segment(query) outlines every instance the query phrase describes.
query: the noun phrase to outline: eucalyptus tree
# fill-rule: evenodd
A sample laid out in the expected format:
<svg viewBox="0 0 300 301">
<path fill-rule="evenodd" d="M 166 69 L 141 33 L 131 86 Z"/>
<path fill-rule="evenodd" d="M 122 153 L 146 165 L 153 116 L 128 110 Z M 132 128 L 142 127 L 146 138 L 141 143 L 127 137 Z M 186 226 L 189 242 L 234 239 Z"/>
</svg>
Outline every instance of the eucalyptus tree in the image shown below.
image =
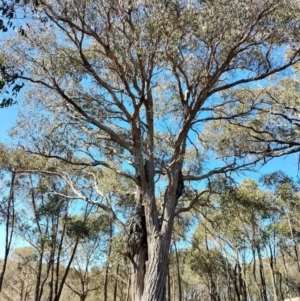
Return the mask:
<svg viewBox="0 0 300 301">
<path fill-rule="evenodd" d="M 64 285 L 79 244 L 81 237 L 86 230 L 80 227 L 80 222 L 70 216 L 71 204 L 69 200 L 57 195 L 53 195 L 49 190 L 49 186 L 57 186 L 57 190 L 64 190 L 58 188 L 58 183 L 52 183 L 46 177 L 41 178 L 31 175 L 29 176 L 24 176 L 22 180 L 23 196 L 23 202 L 18 211 L 18 237 L 30 245 L 35 252 L 36 258 L 34 265 L 30 268 L 34 271 L 35 279 L 33 292 L 35 301 L 42 300 L 47 293 L 47 300 L 59 300 L 61 296 Z"/>
<path fill-rule="evenodd" d="M 284 299 L 289 296 L 281 289 L 282 281 L 280 277 L 279 251 L 278 238 L 272 228 L 281 221 L 276 195 L 268 191 L 263 191 L 253 180 L 248 179 L 238 185 L 224 177 L 220 177 L 209 183 L 214 193 L 209 196 L 210 201 L 207 207 L 200 209 L 202 217 L 193 238 L 193 242 L 190 255 L 192 268 L 205 282 L 212 299 L 247 300 L 267 300 L 271 294 L 273 300 Z"/>
<path fill-rule="evenodd" d="M 31 300 L 34 294 L 35 280 L 34 266 L 36 262 L 37 257 L 34 249 L 30 247 L 22 247 L 14 250 L 11 257 L 7 272 L 7 276 L 5 279 L 5 285 L 1 295 L 5 298 L 2 300 L 15 300 L 26 301 Z"/>
<path fill-rule="evenodd" d="M 36 257 L 35 261 L 30 266 L 34 280 L 31 284 L 31 293 L 36 301 L 40 300 L 48 293 L 48 300 L 54 300 L 58 301 L 61 296 L 64 285 L 78 246 L 80 241 L 89 232 L 88 225 L 84 226 L 86 220 L 93 210 L 93 205 L 86 203 L 77 209 L 77 213 L 81 212 L 83 215 L 82 220 L 74 219 L 74 200 L 64 197 L 63 194 L 67 194 L 67 188 L 64 184 L 51 177 L 47 176 L 42 177 L 36 173 L 25 173 L 24 168 L 31 168 L 40 169 L 46 162 L 25 154 L 21 149 L 15 150 L 10 149 L 0 144 L 0 148 L 1 168 L 11 171 L 12 175 L 10 183 L 10 187 L 9 197 L 3 199 L 1 206 L 1 211 L 6 214 L 6 230 L 5 263 L 6 263 L 13 229 L 15 237 L 30 245 L 34 249 Z M 1 278 L 3 280 L 6 265 L 4 263 Z M 3 184 L 5 184 L 7 179 L 3 177 Z M 8 187 L 3 187 L 3 193 Z"/>
<path fill-rule="evenodd" d="M 110 225 L 111 223 L 106 215 L 98 216 L 95 214 L 90 216 L 86 219 L 80 215 L 77 219 L 78 220 L 84 221 L 85 231 L 86 232 L 79 244 L 72 264 L 68 278 L 66 280 L 67 287 L 80 298 L 80 301 L 84 301 L 91 292 L 106 288 L 104 284 L 99 282 L 99 274 L 93 272 L 93 268 L 101 266 L 106 254 L 105 253 L 105 248 L 110 244 L 109 239 Z"/>
<path fill-rule="evenodd" d="M 200 182 L 210 178 L 213 174 L 228 173 L 252 166 L 265 156 L 260 147 L 249 142 L 248 156 L 236 146 L 242 139 L 231 130 L 231 136 L 224 136 L 231 144 L 207 135 L 203 130 L 205 123 L 227 120 L 255 120 L 259 103 L 255 95 L 249 94 L 250 106 L 245 110 L 231 109 L 239 100 L 226 94 L 235 92 L 242 85 L 253 89 L 256 83 L 284 70 L 298 62 L 300 58 L 298 27 L 299 22 L 299 5 L 297 0 L 249 0 L 243 1 L 215 0 L 211 1 L 183 0 L 135 0 L 113 1 L 69 0 L 62 1 L 39 0 L 24 4 L 29 13 L 20 33 L 12 35 L 2 46 L 1 59 L 15 68 L 18 79 L 26 82 L 25 111 L 15 130 L 20 139 L 20 144 L 29 152 L 48 159 L 48 163 L 29 171 L 47 173 L 62 179 L 72 191 L 72 198 L 76 197 L 96 205 L 108 214 L 125 234 L 125 254 L 131 261 L 132 300 L 163 300 L 170 244 L 174 218 L 179 212 L 188 211 L 199 198 L 194 193 L 188 205 L 179 208 L 178 203 L 187 190 L 197 190 Z M 110 169 L 120 176 L 122 185 L 129 185 L 127 190 L 115 188 L 113 202 L 107 198 L 101 175 L 102 169 Z M 135 216 L 125 226 L 119 213 L 126 208 L 135 212 Z M 55 164 L 59 159 L 64 165 Z M 222 145 L 226 148 L 219 152 Z"/>
<path fill-rule="evenodd" d="M 262 183 L 272 190 L 276 198 L 276 204 L 278 208 L 278 213 L 275 220 L 269 225 L 269 235 L 274 237 L 273 248 L 269 247 L 269 252 L 273 258 L 273 262 L 280 261 L 280 267 L 277 272 L 277 285 L 279 286 L 278 291 L 281 295 L 287 294 L 287 297 L 295 296 L 299 295 L 299 277 L 300 273 L 299 250 L 299 233 L 300 229 L 299 212 L 300 207 L 299 188 L 299 183 L 294 180 L 282 172 L 273 172 L 275 173 L 264 175 L 261 179 Z M 281 286 L 281 281 L 284 282 Z"/>
</svg>

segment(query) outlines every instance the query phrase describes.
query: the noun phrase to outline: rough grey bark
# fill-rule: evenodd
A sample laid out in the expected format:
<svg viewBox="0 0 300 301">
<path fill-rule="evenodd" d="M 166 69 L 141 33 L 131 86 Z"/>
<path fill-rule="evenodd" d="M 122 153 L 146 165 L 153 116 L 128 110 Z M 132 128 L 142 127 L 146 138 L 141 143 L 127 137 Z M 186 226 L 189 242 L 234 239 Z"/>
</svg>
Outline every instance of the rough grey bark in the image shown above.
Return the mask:
<svg viewBox="0 0 300 301">
<path fill-rule="evenodd" d="M 156 203 L 153 189 L 146 189 L 146 193 L 141 193 L 134 217 L 127 222 L 126 231 L 127 231 L 125 240 L 126 250 L 124 254 L 130 259 L 132 268 L 131 276 L 132 300 L 144 300 L 146 301 L 157 300 L 161 301 L 165 299 L 165 286 L 168 267 L 168 259 L 176 204 L 183 192 L 183 183 L 181 170 L 178 165 L 170 176 L 174 176 L 173 185 L 169 185 L 165 193 L 164 208 L 160 221 L 157 214 Z M 143 169 L 147 172 L 143 176 L 146 181 L 151 178 L 147 174 L 149 167 Z M 147 262 L 147 271 L 146 268 L 146 260 Z"/>
</svg>

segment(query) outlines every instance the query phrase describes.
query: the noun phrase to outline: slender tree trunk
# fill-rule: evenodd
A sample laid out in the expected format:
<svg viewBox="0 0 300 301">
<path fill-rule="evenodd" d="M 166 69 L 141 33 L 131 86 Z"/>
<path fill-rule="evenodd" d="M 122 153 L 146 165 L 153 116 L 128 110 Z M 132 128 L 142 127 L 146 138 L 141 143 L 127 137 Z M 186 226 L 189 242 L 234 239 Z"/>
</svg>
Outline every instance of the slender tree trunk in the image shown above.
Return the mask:
<svg viewBox="0 0 300 301">
<path fill-rule="evenodd" d="M 118 263 L 116 270 L 116 277 L 114 286 L 113 301 L 117 301 L 117 295 L 118 283 L 119 269 L 119 265 Z"/>
<path fill-rule="evenodd" d="M 269 245 L 270 254 L 269 261 L 269 265 L 271 280 L 273 291 L 273 299 L 274 301 L 278 301 L 278 295 L 276 286 L 276 282 L 274 270 L 274 260 L 273 253 L 271 245 Z"/>
<path fill-rule="evenodd" d="M 262 300 L 264 301 L 268 301 L 266 288 L 266 284 L 265 280 L 264 271 L 263 262 L 261 254 L 260 245 L 259 247 L 258 245 L 257 250 L 259 261 L 259 270 L 261 282 L 261 290 Z"/>
<path fill-rule="evenodd" d="M 50 273 L 51 273 L 51 269 L 50 260 L 47 264 L 46 274 L 44 279 L 41 285 L 39 300 L 40 300 L 43 294 L 44 286 L 48 278 Z M 48 299 L 46 300 L 52 300 L 50 299 L 49 298 L 50 294 L 49 296 L 48 294 Z"/>
<path fill-rule="evenodd" d="M 60 239 L 57 250 L 57 255 L 55 266 L 56 266 L 55 271 L 55 286 L 54 290 L 55 294 L 54 300 L 55 300 L 59 293 L 59 281 L 60 265 L 60 259 L 62 251 L 62 245 L 63 243 L 64 231 Z M 58 220 L 56 225 L 54 229 L 55 233 L 55 241 L 57 240 L 58 224 Z"/>
<path fill-rule="evenodd" d="M 69 272 L 70 268 L 76 252 L 79 241 L 79 237 L 77 237 L 74 247 L 72 251 L 71 258 L 70 258 L 64 274 L 60 283 L 59 290 L 58 288 L 58 293 L 56 295 L 54 299 L 54 301 L 59 301 L 61 296 L 62 290 Z"/>
<path fill-rule="evenodd" d="M 220 297 L 216 284 L 215 280 L 214 282 L 212 275 L 210 280 L 211 282 L 211 295 L 213 300 L 215 301 L 219 301 L 221 300 Z"/>
<path fill-rule="evenodd" d="M 249 286 L 247 282 L 247 276 L 246 278 L 247 268 L 248 264 L 245 263 L 245 258 L 244 256 L 243 263 L 243 267 L 241 271 L 242 271 L 242 275 L 244 286 L 244 291 L 245 289 L 244 296 L 244 300 L 247 301 L 251 301 L 249 289 Z"/>
<path fill-rule="evenodd" d="M 66 228 L 67 222 L 67 218 L 68 218 L 67 214 L 64 214 L 63 219 L 63 227 L 61 233 L 59 242 L 57 250 L 56 269 L 56 273 L 55 290 L 55 294 L 54 301 L 59 300 L 61 294 L 62 286 L 62 282 L 64 286 L 64 281 L 62 281 L 59 286 L 60 259 L 60 258 L 62 254 L 63 244 L 66 233 L 67 227 Z M 57 241 L 58 237 L 59 219 L 57 218 L 54 229 L 55 237 L 55 241 Z M 77 247 L 78 241 L 78 237 L 74 248 L 75 252 Z M 73 252 L 70 260 L 72 261 L 74 255 L 75 255 L 73 250 Z M 68 273 L 68 266 L 67 269 L 65 273 Z"/>
<path fill-rule="evenodd" d="M 46 274 L 43 281 L 42 280 L 42 274 L 43 262 L 45 247 L 45 243 L 41 241 L 39 255 L 39 260 L 37 264 L 38 265 L 36 279 L 35 297 L 34 301 L 40 301 L 42 297 L 43 293 L 44 286 L 49 275 L 49 265 L 47 265 Z M 36 201 L 36 197 L 34 191 L 34 189 L 31 189 L 31 198 L 35 217 L 35 221 L 37 226 L 40 237 L 42 237 L 43 233 L 41 228 L 40 221 L 37 211 Z M 31 187 L 34 188 L 32 176 L 30 176 Z"/>
<path fill-rule="evenodd" d="M 7 265 L 8 258 L 11 246 L 12 239 L 14 230 L 15 216 L 14 194 L 14 185 L 16 174 L 15 172 L 12 172 L 12 174 L 10 186 L 10 192 L 9 197 L 7 203 L 6 211 L 5 238 L 5 252 L 3 262 L 2 270 L 0 274 L 0 293 L 2 290 L 3 282 L 6 269 Z"/>
<path fill-rule="evenodd" d="M 243 301 L 247 301 L 248 299 L 247 293 L 246 286 L 243 275 L 242 270 L 242 268 L 239 262 L 238 264 L 238 272 L 239 282 L 241 298 Z"/>
<path fill-rule="evenodd" d="M 44 242 L 41 241 L 39 253 L 39 259 L 37 263 L 37 272 L 36 279 L 35 292 L 35 296 L 34 301 L 38 301 L 41 299 L 43 290 L 43 286 L 45 282 L 46 281 L 42 282 L 42 268 L 43 264 L 44 246 Z M 39 232 L 40 237 L 42 237 L 42 233 L 39 220 L 37 217 L 37 211 L 34 191 L 32 188 L 31 193 L 31 196 L 34 213 L 35 217 L 35 221 Z M 32 177 L 30 177 L 31 182 L 31 186 L 33 187 L 32 181 Z"/>
<path fill-rule="evenodd" d="M 131 281 L 129 276 L 128 278 L 127 291 L 126 295 L 126 299 L 124 300 L 129 301 L 130 295 Z"/>
<path fill-rule="evenodd" d="M 232 294 L 231 292 L 232 288 L 231 290 L 232 275 L 231 275 L 232 273 L 230 264 L 227 259 L 227 267 L 226 271 L 227 281 L 227 296 L 228 300 L 232 300 Z"/>
<path fill-rule="evenodd" d="M 173 276 L 172 283 L 173 284 L 172 287 L 173 297 L 173 301 L 175 301 L 175 291 L 176 293 L 175 286 L 175 281 Z"/>
<path fill-rule="evenodd" d="M 109 262 L 111 254 L 111 241 L 113 233 L 112 221 L 110 219 L 109 232 L 109 241 L 107 257 L 106 265 L 105 270 L 104 288 L 103 291 L 103 300 L 106 301 L 107 301 L 107 296 L 108 280 L 109 266 Z"/>
<path fill-rule="evenodd" d="M 42 276 L 42 272 L 43 258 L 43 254 L 44 250 L 42 245 L 39 256 L 39 259 L 37 265 L 38 265 L 37 270 L 36 280 L 35 293 L 35 301 L 39 301 L 41 296 L 40 293 L 40 287 Z"/>
<path fill-rule="evenodd" d="M 285 258 L 284 252 L 283 252 L 281 248 L 280 252 L 281 252 L 283 267 L 284 267 L 284 271 L 285 275 L 284 275 L 286 286 L 286 294 L 285 298 L 291 298 L 291 296 L 290 289 L 288 283 L 288 276 L 286 263 Z"/>
<path fill-rule="evenodd" d="M 48 301 L 52 301 L 53 300 L 54 290 L 54 244 L 52 241 L 52 248 L 50 256 L 49 263 L 51 271 L 51 278 L 49 284 L 49 292 Z"/>
<path fill-rule="evenodd" d="M 257 290 L 259 298 L 259 301 L 263 301 L 261 291 L 261 289 L 257 279 L 256 270 L 256 253 L 254 247 L 252 248 L 253 260 L 253 268 L 252 270 L 253 276 Z"/>
<path fill-rule="evenodd" d="M 176 244 L 175 240 L 174 242 L 174 246 L 176 261 L 177 272 L 178 284 L 178 290 L 179 296 L 178 300 L 181 301 L 182 301 L 182 289 L 181 280 L 180 271 L 179 260 Z"/>
<path fill-rule="evenodd" d="M 167 286 L 167 293 L 168 291 L 167 296 L 168 296 L 167 301 L 171 301 L 171 286 L 170 271 L 170 265 L 168 261 L 168 270 L 167 272 L 168 276 L 167 274 L 168 279 Z"/>
<path fill-rule="evenodd" d="M 278 280 L 279 284 L 279 288 L 280 300 L 283 301 L 285 299 L 284 296 L 282 289 L 282 275 L 279 271 L 278 274 L 278 278 L 279 278 Z"/>
<path fill-rule="evenodd" d="M 291 224 L 290 218 L 288 215 L 288 221 L 290 232 L 294 247 L 295 257 L 297 264 L 299 274 L 300 272 L 300 267 L 299 254 L 298 245 L 296 241 L 294 236 L 294 232 Z"/>
<path fill-rule="evenodd" d="M 20 301 L 25 301 L 25 281 L 20 279 L 20 285 L 21 283 L 20 288 L 21 288 L 20 295 Z"/>
<path fill-rule="evenodd" d="M 234 273 L 233 282 L 234 280 L 234 285 L 236 296 L 238 301 L 242 301 L 240 299 L 241 295 L 240 290 L 238 279 L 239 279 L 238 272 L 238 263 L 236 263 L 235 266 L 233 273 Z"/>
</svg>

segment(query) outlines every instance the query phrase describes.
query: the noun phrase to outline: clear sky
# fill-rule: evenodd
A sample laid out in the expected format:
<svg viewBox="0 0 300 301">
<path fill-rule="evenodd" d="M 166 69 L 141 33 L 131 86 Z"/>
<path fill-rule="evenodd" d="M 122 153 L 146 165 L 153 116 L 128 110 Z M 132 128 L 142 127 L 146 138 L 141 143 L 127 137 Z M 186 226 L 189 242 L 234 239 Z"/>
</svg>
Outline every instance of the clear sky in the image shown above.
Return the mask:
<svg viewBox="0 0 300 301">
<path fill-rule="evenodd" d="M 15 124 L 18 115 L 18 111 L 20 106 L 21 105 L 17 104 L 10 107 L 0 109 L 0 142 L 4 143 L 5 144 L 10 144 L 11 140 L 9 137 L 7 132 L 8 132 L 11 127 Z"/>
</svg>

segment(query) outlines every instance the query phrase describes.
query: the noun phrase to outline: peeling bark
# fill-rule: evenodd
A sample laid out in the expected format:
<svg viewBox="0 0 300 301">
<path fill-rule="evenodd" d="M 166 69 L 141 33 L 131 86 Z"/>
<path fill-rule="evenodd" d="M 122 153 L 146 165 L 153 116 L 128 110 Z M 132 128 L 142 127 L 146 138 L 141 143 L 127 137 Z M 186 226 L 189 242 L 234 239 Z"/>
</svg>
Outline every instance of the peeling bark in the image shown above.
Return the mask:
<svg viewBox="0 0 300 301">
<path fill-rule="evenodd" d="M 137 206 L 135 214 L 131 220 L 127 222 L 126 229 L 127 233 L 125 238 L 126 256 L 130 259 L 131 265 L 131 292 L 132 300 L 141 300 L 142 295 L 144 290 L 144 280 L 146 268 L 147 252 L 147 239 L 145 218 L 144 209 L 142 205 Z"/>
</svg>

